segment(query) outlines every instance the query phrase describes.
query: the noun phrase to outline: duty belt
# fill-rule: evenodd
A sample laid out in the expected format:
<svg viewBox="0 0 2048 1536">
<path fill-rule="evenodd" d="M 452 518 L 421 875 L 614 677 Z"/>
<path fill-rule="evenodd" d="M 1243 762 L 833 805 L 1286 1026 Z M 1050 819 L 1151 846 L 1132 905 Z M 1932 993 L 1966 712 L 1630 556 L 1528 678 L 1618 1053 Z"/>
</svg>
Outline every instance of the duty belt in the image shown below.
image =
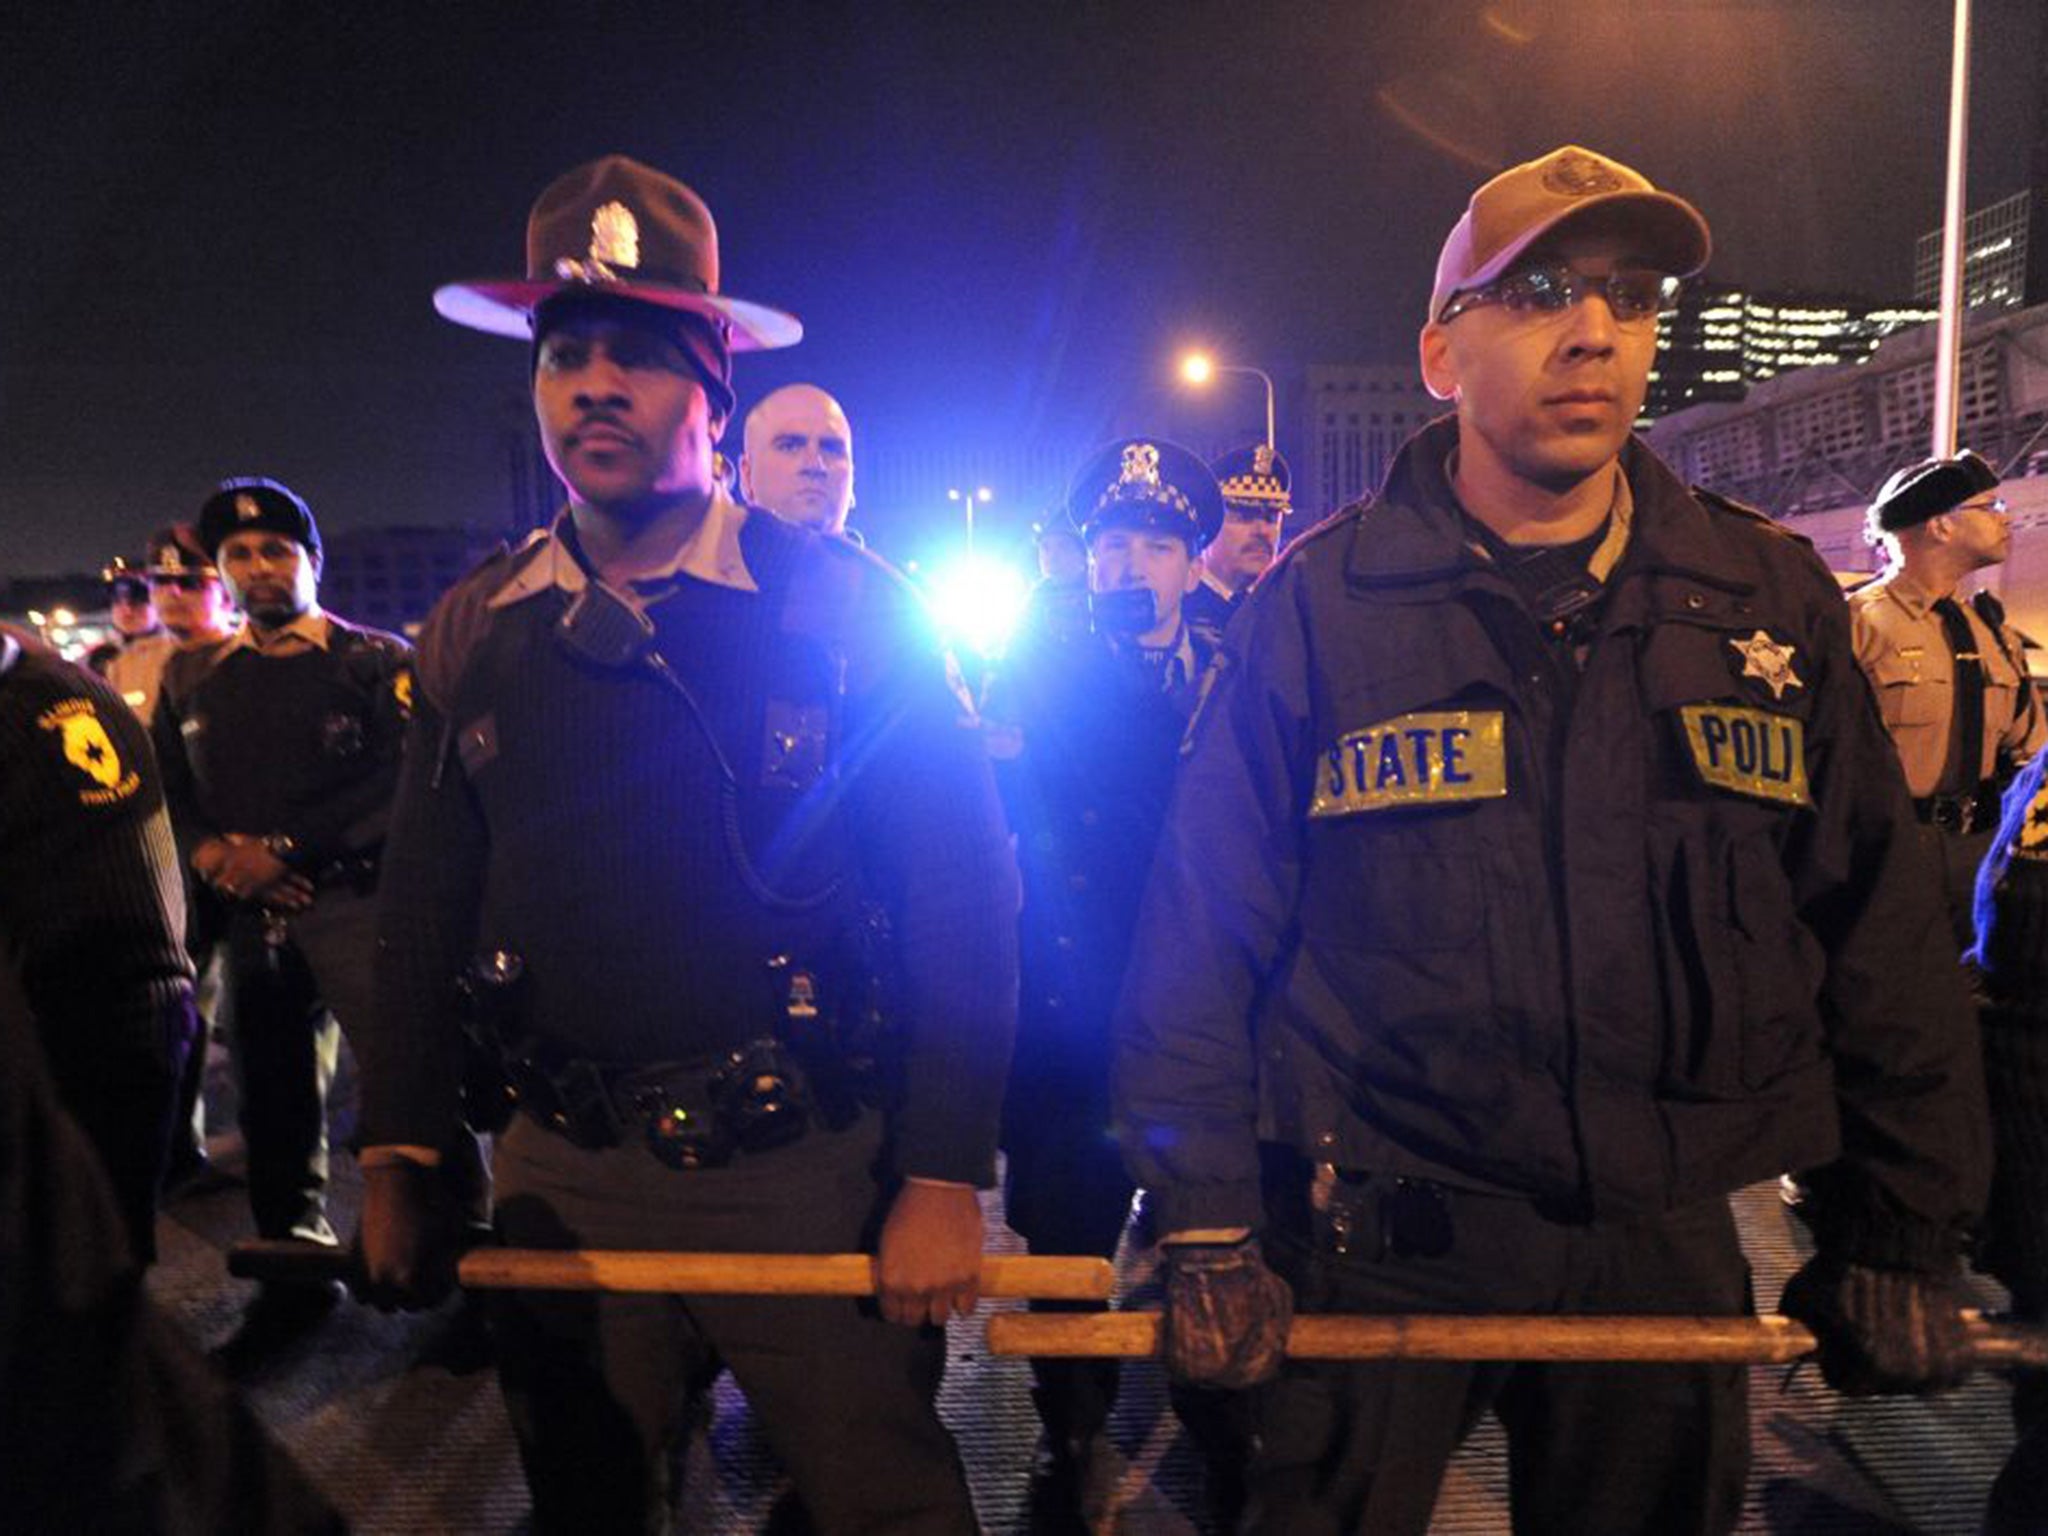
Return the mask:
<svg viewBox="0 0 2048 1536">
<path fill-rule="evenodd" d="M 1959 835 L 1990 830 L 1995 826 L 1999 799 L 1993 786 L 1987 783 L 1972 792 L 1957 794 L 1938 794 L 1914 799 L 1915 814 L 1921 822 L 1945 832 Z"/>
<path fill-rule="evenodd" d="M 677 1171 L 722 1166 L 740 1152 L 758 1153 L 794 1142 L 808 1131 L 812 1106 L 806 1080 L 789 1052 L 774 1039 L 757 1039 L 720 1056 L 683 1062 L 614 1066 L 579 1058 L 547 1063 L 530 1056 L 510 1058 L 504 1066 L 516 1106 L 546 1129 L 589 1151 L 621 1146 L 635 1131 L 656 1159 Z"/>
</svg>

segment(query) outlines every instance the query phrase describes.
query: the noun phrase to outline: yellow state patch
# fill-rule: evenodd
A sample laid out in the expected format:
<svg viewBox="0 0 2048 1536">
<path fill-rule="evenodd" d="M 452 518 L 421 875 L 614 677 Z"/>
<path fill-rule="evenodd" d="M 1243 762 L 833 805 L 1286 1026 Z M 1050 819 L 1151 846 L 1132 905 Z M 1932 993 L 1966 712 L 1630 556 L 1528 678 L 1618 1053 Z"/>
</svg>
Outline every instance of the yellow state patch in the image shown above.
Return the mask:
<svg viewBox="0 0 2048 1536">
<path fill-rule="evenodd" d="M 1464 802 L 1503 797 L 1507 793 L 1503 712 L 1461 711 L 1410 712 L 1346 734 L 1326 751 L 1319 765 L 1310 816 L 1333 817 L 1397 808 Z"/>
<path fill-rule="evenodd" d="M 90 784 L 78 792 L 81 805 L 100 806 L 124 800 L 136 793 L 141 783 L 138 771 L 122 763 L 117 750 L 90 700 L 79 697 L 60 701 L 38 717 L 39 727 L 55 733 L 65 762 L 84 776 Z"/>
<path fill-rule="evenodd" d="M 1743 795 L 1798 805 L 1810 804 L 1803 745 L 1803 721 L 1760 709 L 1718 704 L 1690 704 L 1680 708 L 1688 745 L 1699 773 L 1707 784 Z"/>
</svg>

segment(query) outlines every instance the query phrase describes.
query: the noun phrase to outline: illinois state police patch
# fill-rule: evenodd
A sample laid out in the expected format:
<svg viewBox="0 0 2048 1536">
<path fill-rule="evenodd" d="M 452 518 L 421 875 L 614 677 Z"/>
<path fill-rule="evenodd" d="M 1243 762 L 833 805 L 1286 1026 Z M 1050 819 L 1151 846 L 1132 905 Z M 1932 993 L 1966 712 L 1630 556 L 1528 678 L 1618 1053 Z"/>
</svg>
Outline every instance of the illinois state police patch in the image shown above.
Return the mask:
<svg viewBox="0 0 2048 1536">
<path fill-rule="evenodd" d="M 85 780 L 78 788 L 79 803 L 88 806 L 106 806 L 132 797 L 142 785 L 137 770 L 123 763 L 91 700 L 75 697 L 62 700 L 38 717 L 39 727 L 54 734 L 66 764 Z"/>
<path fill-rule="evenodd" d="M 1398 808 L 1430 806 L 1504 797 L 1507 793 L 1503 712 L 1462 710 L 1406 713 L 1344 735 L 1323 755 L 1309 814 L 1313 817 L 1333 817 Z"/>
<path fill-rule="evenodd" d="M 1805 764 L 1802 720 L 1764 710 L 1715 703 L 1687 704 L 1680 709 L 1688 747 L 1701 778 L 1709 785 L 1751 797 L 1798 805 L 1811 804 Z"/>
</svg>

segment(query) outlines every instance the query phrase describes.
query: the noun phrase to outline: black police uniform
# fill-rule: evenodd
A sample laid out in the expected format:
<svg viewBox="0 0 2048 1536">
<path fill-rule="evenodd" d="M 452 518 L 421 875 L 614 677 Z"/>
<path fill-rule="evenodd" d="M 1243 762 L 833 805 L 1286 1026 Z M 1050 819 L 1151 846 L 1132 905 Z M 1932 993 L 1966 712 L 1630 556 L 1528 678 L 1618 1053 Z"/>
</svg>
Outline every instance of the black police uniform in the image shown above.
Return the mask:
<svg viewBox="0 0 2048 1536">
<path fill-rule="evenodd" d="M 1017 1048 L 1003 1110 L 1007 1221 L 1037 1253 L 1115 1255 L 1135 1190 L 1113 1136 L 1109 1098 L 1112 1015 L 1131 945 L 1146 874 L 1171 792 L 1179 746 L 1212 650 L 1184 621 L 1168 646 L 1149 650 L 1111 629 L 1036 629 L 1012 656 L 988 709 L 992 720 L 1017 732 L 1018 748 L 998 774 L 1019 852 L 1024 898 L 1020 921 L 1021 1000 Z M 1090 538 L 1117 526 L 1180 537 L 1193 554 L 1214 532 L 1222 511 L 1213 480 L 1198 460 L 1177 446 L 1132 440 L 1110 446 L 1077 476 L 1069 510 Z M 1115 1362 L 1034 1359 L 1035 1397 L 1050 1449 L 1048 1498 L 1088 1475 L 1087 1457 L 1113 1406 L 1120 1376 Z"/>
<path fill-rule="evenodd" d="M 167 1151 L 177 1075 L 197 1036 L 189 960 L 184 953 L 182 898 L 159 775 L 140 723 L 102 679 L 0 629 L 0 759 L 10 766 L 0 781 L 0 855 L 9 874 L 0 881 L 0 937 L 7 959 L 0 971 L 0 1003 L 33 1020 L 54 1081 L 70 1113 L 94 1141 L 119 1200 L 132 1252 L 145 1261 L 154 1254 L 154 1206 Z"/>
<path fill-rule="evenodd" d="M 1742 1313 L 1751 1299 L 1725 1195 L 1786 1168 L 1827 1162 L 1821 1247 L 1865 1265 L 1938 1271 L 1950 1264 L 1985 1178 L 1981 1074 L 1969 1017 L 1896 763 L 1854 661 L 1840 594 L 1811 552 L 1754 514 L 1690 493 L 1639 443 L 1625 447 L 1627 546 L 1592 607 L 1543 625 L 1461 515 L 1446 472 L 1458 425 L 1445 420 L 1409 441 L 1377 502 L 1339 514 L 1291 547 L 1230 632 L 1162 843 L 1122 1009 L 1118 1074 L 1121 1131 L 1136 1174 L 1161 1196 L 1166 1229 L 1266 1226 L 1269 1256 L 1307 1311 Z M 1739 1513 L 1747 1451 L 1743 1372 L 1727 1367 L 1444 1366 L 1289 1367 L 1263 1403 L 1255 1495 L 1269 1529 L 1423 1529 L 1447 1457 L 1482 1404 L 1498 1410 L 1515 1445 L 1517 1519 L 1541 1529 L 1721 1530 Z"/>
<path fill-rule="evenodd" d="M 710 515 L 734 519 L 752 592 L 680 576 L 640 599 L 646 623 L 587 575 L 570 523 L 465 579 L 436 610 L 422 639 L 421 696 L 386 863 L 376 1024 L 359 1038 L 368 1144 L 444 1148 L 461 1133 L 451 981 L 479 948 L 517 953 L 524 976 L 501 1030 L 522 1077 L 563 1093 L 559 1121 L 531 1091 L 500 1141 L 494 1166 L 500 1234 L 515 1246 L 814 1252 L 861 1249 L 902 1176 L 988 1184 L 1015 1007 L 1015 877 L 979 737 L 965 729 L 913 597 L 889 569 L 852 545 L 736 508 L 721 494 Z M 638 1530 L 663 1518 L 673 1444 L 720 1363 L 731 1368 L 821 1530 L 971 1531 L 965 1475 L 932 1402 L 944 1361 L 941 1331 L 899 1327 L 852 1300 L 523 1296 L 494 1307 L 501 1373 L 542 1530 Z M 750 1135 L 738 1105 L 714 1107 L 716 1074 L 736 1049 L 811 1087 L 803 1135 L 679 1166 L 679 1125 Z M 900 1035 L 900 1097 L 887 1115 L 827 1100 L 883 952 L 894 957 L 887 1008 Z M 895 943 L 862 956 L 880 909 Z"/>
<path fill-rule="evenodd" d="M 1974 961 L 1982 978 L 1983 1003 L 1980 1011 L 1995 1158 L 1989 1205 L 1975 1263 L 2010 1288 L 2014 1315 L 2037 1323 L 2048 1317 L 2048 750 L 2030 760 L 2006 792 L 2002 814 L 1976 885 Z M 2021 1444 L 1999 1480 L 1990 1506 L 2005 1522 L 1987 1516 L 1987 1530 L 2020 1530 L 2048 1504 L 2048 1371 L 2016 1374 L 2013 1409 Z"/>
<path fill-rule="evenodd" d="M 412 692 L 409 646 L 396 637 L 325 615 L 326 641 L 267 656 L 242 635 L 180 652 L 168 663 L 152 729 L 174 825 L 186 854 L 210 837 L 234 831 L 269 837 L 287 864 L 316 887 L 313 906 L 286 917 L 238 902 L 227 922 L 228 974 L 241 1121 L 248 1145 L 250 1198 L 260 1235 L 333 1241 L 324 1216 L 328 1165 L 326 1097 L 340 1047 L 336 1020 L 352 1029 L 368 1010 L 377 870 Z"/>
</svg>

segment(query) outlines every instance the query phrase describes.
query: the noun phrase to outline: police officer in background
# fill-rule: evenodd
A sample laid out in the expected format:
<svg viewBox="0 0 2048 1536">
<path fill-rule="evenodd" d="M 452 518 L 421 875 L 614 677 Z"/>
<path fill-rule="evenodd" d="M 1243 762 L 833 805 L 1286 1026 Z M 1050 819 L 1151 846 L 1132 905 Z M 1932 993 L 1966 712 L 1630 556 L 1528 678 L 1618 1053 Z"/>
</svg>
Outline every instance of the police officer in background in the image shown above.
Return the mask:
<svg viewBox="0 0 2048 1536">
<path fill-rule="evenodd" d="M 112 635 L 88 653 L 87 662 L 90 668 L 104 675 L 109 664 L 126 647 L 161 635 L 162 629 L 152 599 L 146 577 L 129 565 L 124 557 L 117 557 L 101 572 L 107 591 Z"/>
<path fill-rule="evenodd" d="M 762 399 L 746 417 L 743 432 L 744 448 L 737 464 L 740 498 L 789 521 L 828 534 L 843 534 L 854 503 L 854 470 L 851 427 L 839 401 L 815 385 L 800 383 L 781 387 Z"/>
<path fill-rule="evenodd" d="M 197 533 L 248 621 L 231 637 L 177 652 L 166 667 L 152 732 L 181 849 L 194 875 L 229 905 L 227 977 L 251 1203 L 259 1236 L 335 1244 L 325 1211 L 328 1170 L 327 1094 L 340 1050 L 337 1019 L 353 1028 L 367 1013 L 374 932 L 374 889 L 411 695 L 410 651 L 403 640 L 326 614 L 316 600 L 322 546 L 314 515 L 298 494 L 270 479 L 228 480 L 201 508 Z M 332 1288 L 265 1283 L 236 1346 L 253 1354 L 310 1324 L 333 1303 Z"/>
<path fill-rule="evenodd" d="M 240 622 L 218 572 L 200 544 L 195 526 L 180 522 L 157 530 L 149 539 L 141 573 L 147 581 L 152 605 L 161 626 L 158 632 L 129 643 L 105 665 L 105 676 L 147 727 L 153 716 L 164 668 L 176 650 L 227 639 Z"/>
<path fill-rule="evenodd" d="M 1167 1359 L 1180 1376 L 1236 1384 L 1278 1375 L 1261 1403 L 1250 1522 L 1270 1531 L 1424 1531 L 1446 1461 L 1478 1412 L 1492 1408 L 1509 1436 L 1518 1529 L 1723 1532 L 1740 1514 L 1748 1455 L 1744 1370 L 1718 1365 L 1308 1364 L 1280 1360 L 1290 1305 L 1330 1312 L 1744 1314 L 1752 1305 L 1727 1195 L 1788 1165 L 1826 1164 L 1815 1182 L 1819 1249 L 1782 1301 L 1818 1331 L 1828 1378 L 1852 1390 L 1926 1389 L 1958 1375 L 1957 1254 L 1985 1181 L 1981 1063 L 1902 781 L 1851 650 L 1848 616 L 1831 576 L 1805 545 L 1751 511 L 1689 490 L 1631 434 L 1655 350 L 1658 316 L 1710 249 L 1700 214 L 1612 159 L 1570 146 L 1501 173 L 1477 191 L 1443 247 L 1420 350 L 1425 382 L 1457 412 L 1409 439 L 1380 494 L 1294 543 L 1231 627 L 1163 836 L 1120 1014 L 1119 1123 L 1135 1173 L 1163 1203 Z"/>
<path fill-rule="evenodd" d="M 2021 642 L 1992 593 L 1958 597 L 1959 582 L 2006 559 L 2011 537 L 1996 473 L 1982 457 L 1967 450 L 1955 456 L 1927 459 L 1890 476 L 1869 512 L 1870 537 L 1891 557 L 1886 573 L 1850 595 L 1857 658 L 1872 682 L 1928 840 L 1937 849 L 1958 952 L 1970 947 L 1972 891 L 1999 814 L 1999 796 L 2018 768 L 2048 741 L 2048 717 L 2028 679 Z"/>
<path fill-rule="evenodd" d="M 813 537 L 731 500 L 712 474 L 712 446 L 731 415 L 733 350 L 793 344 L 802 330 L 789 315 L 719 293 L 716 229 L 693 191 L 652 168 L 615 155 L 568 172 L 543 191 L 529 218 L 526 277 L 443 287 L 435 304 L 456 323 L 533 342 L 535 415 L 569 505 L 548 531 L 468 576 L 437 607 L 422 638 L 421 693 L 387 861 L 374 1027 L 360 1037 L 365 1119 L 363 1248 L 370 1277 L 395 1302 L 430 1299 L 449 1271 L 436 1174 L 462 1130 L 452 983 L 480 951 L 495 955 L 491 1039 L 520 1096 L 494 1158 L 500 1235 L 518 1247 L 840 1252 L 876 1245 L 880 1311 L 848 1299 L 504 1295 L 492 1316 L 501 1376 L 541 1532 L 665 1529 L 678 1440 L 721 1363 L 732 1370 L 819 1530 L 966 1533 L 977 1528 L 961 1463 L 935 1408 L 947 1316 L 975 1306 L 983 1242 L 976 1185 L 992 1182 L 996 1123 L 1015 1010 L 1014 874 L 980 737 L 963 728 L 914 596 L 893 572 L 844 540 Z M 859 1070 L 861 1053 L 899 1058 L 901 1080 L 885 1114 Z M 883 977 L 896 1050 L 864 1035 Z"/>
<path fill-rule="evenodd" d="M 1129 438 L 1108 446 L 1076 474 L 1067 506 L 1089 549 L 1093 631 L 1065 642 L 1051 633 L 1032 635 L 1019 647 L 988 706 L 995 734 L 1014 755 L 1001 776 L 1025 885 L 1020 934 L 1022 994 L 1017 1045 L 1004 1110 L 1007 1221 L 1038 1253 L 1115 1255 L 1134 1192 L 1112 1134 L 1108 1087 L 1112 1019 L 1151 855 L 1166 811 L 1180 743 L 1211 648 L 1183 618 L 1182 600 L 1195 582 L 1195 561 L 1224 519 L 1216 480 L 1192 452 L 1159 439 Z M 1035 1399 L 1048 1442 L 1038 1490 L 1042 1513 L 1075 1515 L 1101 1460 L 1095 1454 L 1116 1394 L 1115 1362 L 1034 1359 Z"/>
<path fill-rule="evenodd" d="M 1285 460 L 1274 447 L 1263 443 L 1234 450 L 1211 463 L 1210 468 L 1221 488 L 1225 507 L 1225 521 L 1200 560 L 1200 581 L 1184 605 L 1188 621 L 1214 645 L 1230 617 L 1242 603 L 1253 582 L 1273 563 L 1282 542 L 1285 520 L 1291 513 L 1291 473 Z"/>
</svg>

